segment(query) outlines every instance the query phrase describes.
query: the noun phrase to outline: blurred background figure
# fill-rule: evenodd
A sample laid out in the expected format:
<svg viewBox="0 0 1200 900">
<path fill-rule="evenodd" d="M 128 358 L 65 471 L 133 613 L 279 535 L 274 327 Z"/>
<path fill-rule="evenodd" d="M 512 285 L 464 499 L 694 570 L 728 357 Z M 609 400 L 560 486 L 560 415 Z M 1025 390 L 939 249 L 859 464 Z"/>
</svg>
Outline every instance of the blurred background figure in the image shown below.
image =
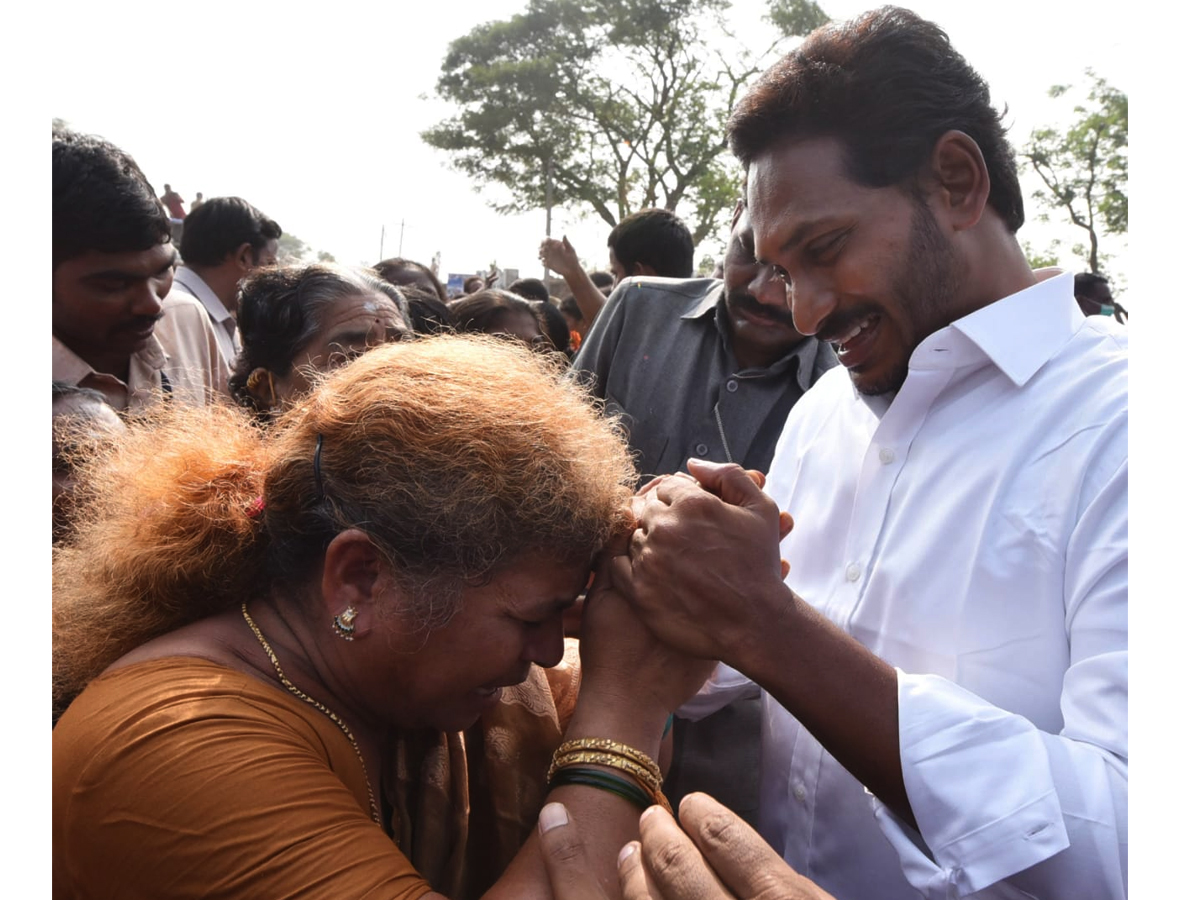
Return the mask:
<svg viewBox="0 0 1200 900">
<path fill-rule="evenodd" d="M 241 197 L 217 197 L 198 205 L 184 222 L 180 248 L 184 263 L 176 272 L 176 284 L 201 302 L 208 313 L 218 337 L 223 357 L 231 366 L 241 346 L 235 319 L 238 286 L 241 280 L 256 269 L 276 264 L 282 230 L 277 223 Z"/>
<path fill-rule="evenodd" d="M 1077 273 L 1074 277 L 1074 296 L 1081 310 L 1087 315 L 1102 315 L 1113 316 L 1117 322 L 1124 324 L 1128 313 L 1112 296 L 1107 278 L 1103 275 L 1090 273 Z"/>
<path fill-rule="evenodd" d="M 125 425 L 99 391 L 54 380 L 52 406 L 53 485 L 53 543 L 58 544 L 70 536 L 72 509 L 77 486 L 76 471 L 80 463 L 88 460 L 104 449 L 107 441 L 125 431 Z"/>
<path fill-rule="evenodd" d="M 202 193 L 197 191 L 195 199 L 192 202 L 190 206 L 190 211 L 194 211 L 204 202 Z"/>
<path fill-rule="evenodd" d="M 506 289 L 534 303 L 543 302 L 549 302 L 551 298 L 549 291 L 541 279 L 532 277 L 516 280 Z"/>
<path fill-rule="evenodd" d="M 519 295 L 500 289 L 486 289 L 456 301 L 450 307 L 455 327 L 459 332 L 470 332 L 511 336 L 524 342 L 536 350 L 546 343 L 536 309 L 531 303 Z"/>
<path fill-rule="evenodd" d="M 402 339 L 412 331 L 406 303 L 398 289 L 370 272 L 319 263 L 306 266 L 274 267 L 257 272 L 245 280 L 239 294 L 238 323 L 244 342 L 230 378 L 230 392 L 235 401 L 269 420 L 309 391 L 319 373 L 339 367 L 372 347 Z"/>
<path fill-rule="evenodd" d="M 372 268 L 381 278 L 398 287 L 411 287 L 420 289 L 444 303 L 448 301 L 446 288 L 430 268 L 418 261 L 395 257 L 377 262 Z"/>
<path fill-rule="evenodd" d="M 170 184 L 164 184 L 164 194 L 159 198 L 168 211 L 171 218 L 182 221 L 187 214 L 183 206 L 183 199 L 177 192 L 172 189 Z"/>
</svg>

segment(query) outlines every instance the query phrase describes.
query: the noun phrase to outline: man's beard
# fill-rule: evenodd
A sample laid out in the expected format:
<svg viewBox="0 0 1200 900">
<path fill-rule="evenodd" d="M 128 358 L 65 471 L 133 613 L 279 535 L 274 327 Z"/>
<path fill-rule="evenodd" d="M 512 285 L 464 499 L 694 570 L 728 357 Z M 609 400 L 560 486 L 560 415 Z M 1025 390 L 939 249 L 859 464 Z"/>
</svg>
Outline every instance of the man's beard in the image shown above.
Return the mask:
<svg viewBox="0 0 1200 900">
<path fill-rule="evenodd" d="M 860 394 L 877 395 L 898 391 L 905 381 L 912 352 L 926 337 L 953 321 L 952 311 L 963 280 L 962 265 L 949 241 L 942 232 L 923 198 L 917 197 L 915 201 L 910 228 L 910 237 L 901 270 L 893 281 L 891 290 L 896 314 L 905 311 L 912 330 L 912 344 L 894 368 L 872 383 L 857 386 Z"/>
</svg>

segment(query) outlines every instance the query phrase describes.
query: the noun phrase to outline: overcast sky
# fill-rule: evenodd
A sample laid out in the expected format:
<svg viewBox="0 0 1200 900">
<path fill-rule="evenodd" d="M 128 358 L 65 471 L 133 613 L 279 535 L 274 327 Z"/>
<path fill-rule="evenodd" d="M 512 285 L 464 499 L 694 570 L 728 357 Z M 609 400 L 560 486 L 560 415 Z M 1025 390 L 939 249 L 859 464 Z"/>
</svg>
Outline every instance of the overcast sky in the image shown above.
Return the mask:
<svg viewBox="0 0 1200 900">
<path fill-rule="evenodd" d="M 316 7 L 274 3 L 127 4 L 119 17 L 101 3 L 74 12 L 70 30 L 55 41 L 53 72 L 43 85 L 48 114 L 110 139 L 134 155 L 157 188 L 168 182 L 189 201 L 195 196 L 241 195 L 279 221 L 284 229 L 345 262 L 370 264 L 387 255 L 402 253 L 427 262 L 440 250 L 443 274 L 484 269 L 490 261 L 541 276 L 535 250 L 544 229 L 544 212 L 501 217 L 486 206 L 485 196 L 503 196 L 494 188 L 480 194 L 417 134 L 450 111 L 432 95 L 447 44 L 479 22 L 508 17 L 525 7 L 524 0 L 444 0 L 435 4 L 343 2 Z M 982 5 L 958 0 L 927 0 L 911 6 L 944 27 L 958 48 L 990 82 L 997 105 L 1009 104 L 1013 141 L 1021 144 L 1031 129 L 1069 113 L 1069 104 L 1048 101 L 1046 90 L 1054 83 L 1084 84 L 1088 66 L 1121 88 L 1131 67 L 1118 20 L 1102 16 L 1104 5 L 1010 0 L 988 19 Z M 556 211 L 553 231 L 569 233 L 586 262 L 605 266 L 607 226 L 597 218 Z M 759 3 L 735 2 L 729 17 L 738 36 L 765 49 L 772 36 Z M 1057 235 L 1070 247 L 1084 232 L 1060 224 L 1049 230 L 1033 222 L 1021 236 L 1041 248 Z M 847 18 L 870 7 L 864 3 L 830 0 L 822 5 L 832 18 Z"/>
</svg>

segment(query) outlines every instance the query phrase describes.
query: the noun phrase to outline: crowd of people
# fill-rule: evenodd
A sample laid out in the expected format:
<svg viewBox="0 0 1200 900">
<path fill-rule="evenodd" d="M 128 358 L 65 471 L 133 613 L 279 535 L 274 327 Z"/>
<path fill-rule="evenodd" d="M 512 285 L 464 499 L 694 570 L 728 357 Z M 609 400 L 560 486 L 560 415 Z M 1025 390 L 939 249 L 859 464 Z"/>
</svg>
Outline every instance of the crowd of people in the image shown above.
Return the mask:
<svg viewBox="0 0 1200 900">
<path fill-rule="evenodd" d="M 1029 268 L 1015 236 L 1025 217 L 1013 152 L 985 84 L 937 25 L 891 6 L 817 30 L 746 91 L 728 123 L 729 146 L 746 171 L 717 272 L 696 274 L 691 231 L 672 210 L 643 209 L 612 228 L 608 272 L 587 272 L 569 238 L 542 240 L 539 255 L 570 292 L 558 298 L 538 279 L 471 278 L 454 297 L 430 266 L 396 257 L 366 268 L 280 260 L 281 225 L 243 198 L 159 196 L 131 155 L 102 138 L 57 128 L 53 137 L 53 872 L 55 897 L 662 898 L 1113 898 L 1127 896 L 1127 316 L 1101 275 Z"/>
</svg>

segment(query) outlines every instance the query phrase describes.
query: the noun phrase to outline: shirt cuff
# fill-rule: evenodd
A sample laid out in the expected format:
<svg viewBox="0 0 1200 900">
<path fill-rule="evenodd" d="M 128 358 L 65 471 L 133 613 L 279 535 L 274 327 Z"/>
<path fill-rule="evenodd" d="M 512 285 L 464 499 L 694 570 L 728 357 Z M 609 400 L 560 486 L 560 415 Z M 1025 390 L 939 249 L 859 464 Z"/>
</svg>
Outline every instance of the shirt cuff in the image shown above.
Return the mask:
<svg viewBox="0 0 1200 900">
<path fill-rule="evenodd" d="M 676 717 L 691 721 L 705 718 L 737 700 L 760 696 L 761 689 L 757 684 L 735 669 L 719 662 L 710 678 L 695 696 L 676 711 Z"/>
<path fill-rule="evenodd" d="M 1047 752 L 1037 729 L 1026 719 L 993 706 L 967 690 L 937 675 L 908 675 L 897 668 L 900 752 L 905 790 L 921 833 L 917 836 L 877 801 L 873 804 L 878 824 L 898 852 L 907 879 L 927 897 L 952 898 L 977 892 L 1067 849 L 1069 842 Z"/>
</svg>

